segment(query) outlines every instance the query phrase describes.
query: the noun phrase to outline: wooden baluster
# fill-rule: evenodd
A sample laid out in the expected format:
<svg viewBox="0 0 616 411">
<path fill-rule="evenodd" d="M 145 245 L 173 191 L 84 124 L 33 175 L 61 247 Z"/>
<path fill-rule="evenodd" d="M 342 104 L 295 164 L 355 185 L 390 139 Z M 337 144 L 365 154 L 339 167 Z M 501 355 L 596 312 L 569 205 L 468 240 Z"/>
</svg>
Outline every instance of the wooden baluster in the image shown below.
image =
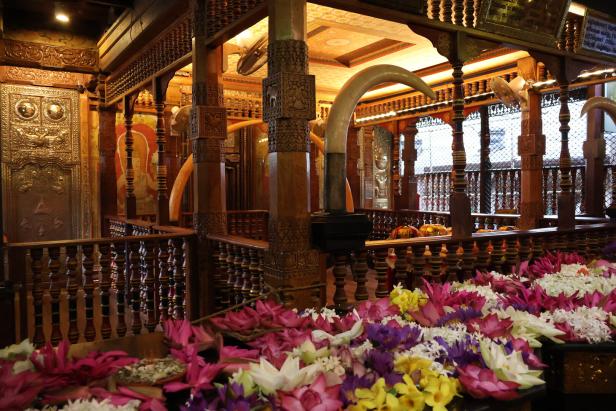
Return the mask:
<svg viewBox="0 0 616 411">
<path fill-rule="evenodd" d="M 452 0 L 441 0 L 441 10 L 440 21 L 443 22 L 451 24 L 452 22 Z"/>
<path fill-rule="evenodd" d="M 214 307 L 215 311 L 222 309 L 222 291 L 226 283 L 226 279 L 221 278 L 220 265 L 219 256 L 220 258 L 220 250 L 217 242 L 210 241 L 209 247 L 212 251 L 211 258 L 212 274 L 211 278 L 214 285 Z"/>
<path fill-rule="evenodd" d="M 234 265 L 235 257 L 234 252 L 235 250 L 233 244 L 226 244 L 227 252 L 227 285 L 229 301 L 229 305 L 235 305 L 235 292 L 234 288 L 235 280 L 235 263 Z"/>
<path fill-rule="evenodd" d="M 515 193 L 516 189 L 515 178 L 515 172 L 514 170 L 510 170 L 509 174 L 510 180 L 510 194 L 509 209 L 513 209 L 516 207 L 515 200 Z"/>
<path fill-rule="evenodd" d="M 590 231 L 586 233 L 587 238 L 588 250 L 588 257 L 589 259 L 593 259 L 598 258 L 601 254 L 601 249 L 599 246 L 599 241 L 597 237 L 593 232 Z"/>
<path fill-rule="evenodd" d="M 93 256 L 94 252 L 94 248 L 93 244 L 85 244 L 81 246 L 82 256 L 82 285 L 85 303 L 85 314 L 86 326 L 84 332 L 85 341 L 93 341 L 96 337 L 96 331 L 94 326 L 93 296 L 94 286 L 93 277 L 94 273 L 93 269 L 94 265 L 94 261 Z"/>
<path fill-rule="evenodd" d="M 531 252 L 531 248 L 530 237 L 526 236 L 521 236 L 519 239 L 519 261 L 522 261 L 521 262 L 530 260 L 532 256 Z"/>
<path fill-rule="evenodd" d="M 249 298 L 254 298 L 260 295 L 261 281 L 259 267 L 258 250 L 251 248 L 249 251 L 249 263 L 250 283 Z"/>
<path fill-rule="evenodd" d="M 386 259 L 388 255 L 388 248 L 380 248 L 376 250 L 374 255 L 375 259 L 374 264 L 376 273 L 377 287 L 375 292 L 376 298 L 381 298 L 386 297 L 389 293 L 387 287 L 387 271 L 388 267 L 387 264 Z"/>
<path fill-rule="evenodd" d="M 334 294 L 333 298 L 335 306 L 339 308 L 346 309 L 348 304 L 345 288 L 345 281 L 347 270 L 346 266 L 347 262 L 347 256 L 345 253 L 337 252 L 334 255 L 334 265 L 333 269 L 334 281 Z"/>
<path fill-rule="evenodd" d="M 582 231 L 575 231 L 575 244 L 574 251 L 575 251 L 579 254 L 585 258 L 587 258 L 588 253 L 587 248 L 587 243 L 586 234 Z"/>
<path fill-rule="evenodd" d="M 133 335 L 137 335 L 141 333 L 142 324 L 141 317 L 141 283 L 139 266 L 140 260 L 140 242 L 132 241 L 128 243 L 128 249 L 129 251 L 127 264 L 128 266 L 128 279 L 129 287 L 128 300 L 127 302 L 130 308 L 132 321 L 131 329 Z"/>
<path fill-rule="evenodd" d="M 173 315 L 174 319 L 184 319 L 185 313 L 184 314 L 185 294 L 185 281 L 183 244 L 183 240 L 180 238 L 173 238 L 171 241 L 173 249 L 173 273 L 175 292 L 173 298 Z"/>
<path fill-rule="evenodd" d="M 250 298 L 251 283 L 250 262 L 249 253 L 249 249 L 243 246 L 241 250 L 242 258 L 242 283 L 241 288 L 242 302 L 244 302 Z"/>
<path fill-rule="evenodd" d="M 609 243 L 609 238 L 608 231 L 606 230 L 601 230 L 598 236 L 599 240 L 599 245 L 602 251 Z"/>
<path fill-rule="evenodd" d="M 79 339 L 79 333 L 77 325 L 77 292 L 78 288 L 77 281 L 77 268 L 78 264 L 76 256 L 77 254 L 77 246 L 72 245 L 66 247 L 66 264 L 65 262 L 67 283 L 66 287 L 68 295 L 69 306 L 68 310 L 69 324 L 68 338 L 71 343 L 76 343 Z"/>
<path fill-rule="evenodd" d="M 155 295 L 154 260 L 154 242 L 151 240 L 143 240 L 141 243 L 140 251 L 141 250 L 140 258 L 141 268 L 141 286 L 142 292 L 141 296 L 142 300 L 141 305 L 143 311 L 145 315 L 145 327 L 150 333 L 154 331 L 157 326 L 154 293 Z"/>
<path fill-rule="evenodd" d="M 417 287 L 422 284 L 421 280 L 424 276 L 426 265 L 425 249 L 425 245 L 412 245 L 413 259 L 413 270 L 412 287 Z"/>
<path fill-rule="evenodd" d="M 542 173 L 543 179 L 543 194 L 544 210 L 544 214 L 552 214 L 550 208 L 549 210 L 548 193 L 549 171 L 549 169 L 544 168 Z"/>
<path fill-rule="evenodd" d="M 127 328 L 125 316 L 126 279 L 125 274 L 126 270 L 125 243 L 121 241 L 114 241 L 112 244 L 112 255 L 113 263 L 112 267 L 113 281 L 112 286 L 115 294 L 117 314 L 117 320 L 116 333 L 118 337 L 122 337 L 126 335 Z"/>
<path fill-rule="evenodd" d="M 37 248 L 32 248 L 30 251 L 32 278 L 32 294 L 34 310 L 34 332 L 33 341 L 35 346 L 42 346 L 45 342 L 45 338 L 43 330 L 43 299 L 42 276 L 42 263 L 43 249 Z"/>
<path fill-rule="evenodd" d="M 259 277 L 261 281 L 261 294 L 265 294 L 266 290 L 266 284 L 264 280 L 263 271 L 264 251 L 265 250 L 259 250 L 258 253 L 258 257 L 259 261 L 258 263 Z"/>
<path fill-rule="evenodd" d="M 221 309 L 230 306 L 229 293 L 228 281 L 227 252 L 227 248 L 226 244 L 221 242 L 216 242 L 219 250 L 219 265 L 218 265 L 221 284 L 221 288 L 218 292 L 221 296 Z"/>
<path fill-rule="evenodd" d="M 446 245 L 447 253 L 445 261 L 446 265 L 447 281 L 458 281 L 458 276 L 459 268 L 458 264 L 459 260 L 457 253 L 458 245 L 457 243 L 450 243 Z"/>
<path fill-rule="evenodd" d="M 475 0 L 464 0 L 464 26 L 469 27 L 474 27 L 474 25 L 475 5 L 474 4 Z"/>
<path fill-rule="evenodd" d="M 159 295 L 159 304 L 158 308 L 159 312 L 159 320 L 162 326 L 162 324 L 169 319 L 169 269 L 168 264 L 169 266 L 168 240 L 159 240 L 158 247 L 158 273 Z"/>
<path fill-rule="evenodd" d="M 440 254 L 442 248 L 442 244 L 437 243 L 429 245 L 430 255 L 429 261 L 430 265 L 430 274 L 428 278 L 429 282 L 442 282 L 442 262 Z"/>
<path fill-rule="evenodd" d="M 366 287 L 366 274 L 368 270 L 367 259 L 367 252 L 365 248 L 355 253 L 356 258 L 356 262 L 353 266 L 354 273 L 354 277 L 357 285 L 355 292 L 355 301 L 361 301 L 369 299 L 368 291 Z"/>
<path fill-rule="evenodd" d="M 441 0 L 429 0 L 428 10 L 427 8 L 429 18 L 435 20 L 440 20 L 440 4 Z"/>
<path fill-rule="evenodd" d="M 478 251 L 477 253 L 476 266 L 479 271 L 483 272 L 488 270 L 489 264 L 490 255 L 488 251 L 489 240 L 485 239 L 477 239 L 477 245 Z"/>
<path fill-rule="evenodd" d="M 474 265 L 476 257 L 473 253 L 474 246 L 474 242 L 471 240 L 466 240 L 462 242 L 463 253 L 462 258 L 462 272 L 464 280 L 472 278 L 474 275 Z"/>
<path fill-rule="evenodd" d="M 60 285 L 59 281 L 60 273 L 60 247 L 50 247 L 46 250 L 49 257 L 49 262 L 47 266 L 49 269 L 49 294 L 51 298 L 51 343 L 56 346 L 62 339 L 62 333 L 60 330 Z"/>
<path fill-rule="evenodd" d="M 407 273 L 407 257 L 408 247 L 404 247 L 396 248 L 395 251 L 396 255 L 395 270 L 395 285 L 398 283 L 402 284 L 403 287 L 407 288 L 409 287 Z"/>
<path fill-rule="evenodd" d="M 496 237 L 492 242 L 493 249 L 491 255 L 491 263 L 495 271 L 502 273 L 504 260 L 503 262 L 504 255 L 503 246 L 503 239 Z"/>
<path fill-rule="evenodd" d="M 233 245 L 234 253 L 234 277 L 233 292 L 234 298 L 233 303 L 237 304 L 241 303 L 243 298 L 242 295 L 243 275 L 242 270 L 242 251 L 240 247 L 241 246 Z"/>
<path fill-rule="evenodd" d="M 101 324 L 101 335 L 102 339 L 108 339 L 111 337 L 112 331 L 110 319 L 110 311 L 111 265 L 111 250 L 110 243 L 103 242 L 98 245 L 99 263 L 100 268 L 99 277 L 99 284 L 101 307 L 101 313 L 102 317 Z"/>
<path fill-rule="evenodd" d="M 545 252 L 544 247 L 544 241 L 543 237 L 537 236 L 536 236 L 532 238 L 532 258 L 535 259 L 544 255 Z"/>
<path fill-rule="evenodd" d="M 514 236 L 510 236 L 505 239 L 506 249 L 505 253 L 506 273 L 509 274 L 514 273 L 517 266 L 518 260 L 517 240 Z"/>
</svg>

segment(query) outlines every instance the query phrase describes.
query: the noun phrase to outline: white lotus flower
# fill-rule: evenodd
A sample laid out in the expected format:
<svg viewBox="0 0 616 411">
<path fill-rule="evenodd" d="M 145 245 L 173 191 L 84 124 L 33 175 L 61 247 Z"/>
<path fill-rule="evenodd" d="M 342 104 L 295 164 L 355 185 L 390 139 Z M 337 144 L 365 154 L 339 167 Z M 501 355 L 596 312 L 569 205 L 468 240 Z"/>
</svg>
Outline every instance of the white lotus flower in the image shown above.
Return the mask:
<svg viewBox="0 0 616 411">
<path fill-rule="evenodd" d="M 332 346 L 337 346 L 341 345 L 348 344 L 355 338 L 362 334 L 363 330 L 363 321 L 360 319 L 355 323 L 351 329 L 345 332 L 336 335 L 332 335 L 322 330 L 312 330 L 312 338 L 318 342 L 327 339 L 329 340 Z"/>
<path fill-rule="evenodd" d="M 289 355 L 279 370 L 262 356 L 258 365 L 251 362 L 249 373 L 255 383 L 260 387 L 262 392 L 266 394 L 272 394 L 279 390 L 290 391 L 299 386 L 310 384 L 316 379 L 318 373 L 321 369 L 320 365 L 314 364 L 300 369 L 300 362 L 299 358 Z"/>
<path fill-rule="evenodd" d="M 480 341 L 480 348 L 482 357 L 489 368 L 494 371 L 498 378 L 504 381 L 511 381 L 520 384 L 520 389 L 526 389 L 536 385 L 544 384 L 545 383 L 539 376 L 543 373 L 539 370 L 530 370 L 522 358 L 522 352 L 514 350 L 511 354 L 507 355 L 503 346 L 485 338 Z"/>
<path fill-rule="evenodd" d="M 513 321 L 511 333 L 514 338 L 522 338 L 528 341 L 530 346 L 536 348 L 542 345 L 538 338 L 544 336 L 557 343 L 563 343 L 563 341 L 555 337 L 566 334 L 564 332 L 555 328 L 553 324 L 549 322 L 544 318 L 538 317 L 525 311 L 519 311 L 510 306 L 505 310 L 501 310 L 496 312 L 501 319 L 509 319 Z"/>
<path fill-rule="evenodd" d="M 34 351 L 34 346 L 27 338 L 20 343 L 11 345 L 0 350 L 0 359 L 12 360 L 19 356 L 29 357 Z"/>
<path fill-rule="evenodd" d="M 299 358 L 306 364 L 313 364 L 318 358 L 325 357 L 329 355 L 329 350 L 327 346 L 321 348 L 317 350 L 315 345 L 310 339 L 306 339 L 300 346 L 295 348 L 291 354 L 292 355 Z"/>
</svg>

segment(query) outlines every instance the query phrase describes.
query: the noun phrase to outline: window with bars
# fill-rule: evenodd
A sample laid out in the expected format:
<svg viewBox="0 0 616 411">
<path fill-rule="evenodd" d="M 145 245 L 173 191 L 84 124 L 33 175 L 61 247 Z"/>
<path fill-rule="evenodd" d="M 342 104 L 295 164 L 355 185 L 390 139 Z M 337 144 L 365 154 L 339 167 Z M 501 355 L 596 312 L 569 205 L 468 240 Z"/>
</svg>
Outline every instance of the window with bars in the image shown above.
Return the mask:
<svg viewBox="0 0 616 411">
<path fill-rule="evenodd" d="M 560 110 L 559 91 L 542 95 L 542 129 L 546 139 L 546 145 L 544 158 L 543 193 L 545 208 L 545 214 L 557 214 L 557 200 L 560 189 L 559 184 L 560 176 L 559 163 L 561 147 L 561 138 L 559 114 Z M 571 176 L 575 197 L 576 214 L 584 213 L 583 200 L 584 190 L 585 160 L 583 156 L 583 143 L 587 137 L 587 122 L 586 117 L 580 117 L 581 109 L 587 97 L 585 88 L 570 90 L 568 106 L 570 111 L 569 150 L 572 162 Z"/>
<path fill-rule="evenodd" d="M 517 147 L 518 137 L 521 133 L 521 113 L 519 108 L 509 108 L 500 103 L 488 106 L 490 138 L 491 187 L 490 212 L 519 211 L 521 159 Z M 442 211 L 448 211 L 449 205 L 448 201 L 452 160 L 451 150 L 452 128 L 439 119 L 427 116 L 418 120 L 415 142 L 417 157 L 415 168 L 420 198 L 420 209 Z M 544 170 L 543 191 L 547 214 L 555 214 L 559 187 L 559 164 L 561 141 L 559 114 L 560 110 L 559 91 L 542 95 L 542 111 L 543 133 L 546 137 L 546 152 L 544 156 Z M 585 162 L 583 155 L 583 143 L 586 139 L 586 118 L 580 118 L 580 112 L 586 98 L 586 88 L 570 90 L 569 108 L 570 114 L 569 150 L 572 158 L 572 181 L 575 189 L 576 213 L 583 213 Z M 467 117 L 463 124 L 465 149 L 467 158 L 466 179 L 472 212 L 479 212 L 480 126 L 480 117 L 477 111 Z M 611 166 L 616 167 L 616 132 L 606 132 L 606 189 L 611 188 Z"/>
</svg>

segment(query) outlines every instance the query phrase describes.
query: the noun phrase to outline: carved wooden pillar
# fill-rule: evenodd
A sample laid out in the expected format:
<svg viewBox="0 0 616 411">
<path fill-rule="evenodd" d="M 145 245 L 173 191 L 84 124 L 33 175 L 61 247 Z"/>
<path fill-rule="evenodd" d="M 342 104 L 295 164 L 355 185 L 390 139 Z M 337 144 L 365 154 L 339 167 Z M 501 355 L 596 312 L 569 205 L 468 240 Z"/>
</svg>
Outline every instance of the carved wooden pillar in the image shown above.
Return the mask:
<svg viewBox="0 0 616 411">
<path fill-rule="evenodd" d="M 269 4 L 269 17 L 268 76 L 263 82 L 263 96 L 264 120 L 268 122 L 269 132 L 269 150 L 268 159 L 270 171 L 269 196 L 270 211 L 269 218 L 269 250 L 265 257 L 264 277 L 267 283 L 275 288 L 301 287 L 320 283 L 318 251 L 311 249 L 310 234 L 311 229 L 308 161 L 309 134 L 308 120 L 315 118 L 315 77 L 308 74 L 308 52 L 306 42 L 306 0 L 271 0 Z M 316 304 L 313 289 L 285 294 L 284 301 L 288 305 L 301 308 Z"/>
<path fill-rule="evenodd" d="M 491 212 L 491 199 L 492 183 L 490 155 L 490 140 L 489 119 L 488 106 L 480 106 L 479 112 L 480 114 L 480 166 L 479 174 L 480 186 L 480 212 L 488 214 Z"/>
<path fill-rule="evenodd" d="M 567 82 L 561 82 L 560 87 L 560 111 L 559 115 L 561 138 L 561 148 L 559 165 L 560 169 L 560 191 L 558 199 L 558 229 L 574 229 L 575 225 L 575 198 L 572 190 L 571 169 L 571 160 L 568 143 L 570 113 L 568 105 L 569 93 L 569 86 Z"/>
<path fill-rule="evenodd" d="M 136 199 L 134 188 L 134 174 L 132 158 L 133 150 L 132 121 L 134 110 L 134 105 L 138 94 L 124 96 L 124 105 L 125 135 L 126 165 L 125 175 L 126 179 L 126 191 L 125 206 L 126 218 L 137 218 Z"/>
<path fill-rule="evenodd" d="M 419 204 L 417 190 L 417 181 L 414 170 L 417 157 L 417 152 L 415 146 L 415 139 L 418 131 L 416 125 L 417 117 L 408 122 L 402 133 L 404 136 L 404 144 L 402 156 L 404 164 L 404 175 L 402 176 L 401 187 L 402 192 L 401 201 L 397 203 L 398 209 L 402 209 L 419 210 Z"/>
<path fill-rule="evenodd" d="M 452 120 L 453 124 L 453 132 L 452 153 L 453 157 L 452 176 L 452 183 L 450 197 L 450 212 L 453 238 L 462 238 L 469 237 L 472 233 L 472 227 L 470 201 L 466 193 L 466 182 L 465 177 L 466 157 L 463 139 L 464 103 L 463 75 L 462 69 L 464 61 L 456 56 L 451 63 L 453 70 L 453 116 Z"/>
<path fill-rule="evenodd" d="M 111 215 L 117 215 L 117 180 L 115 164 L 115 156 L 117 148 L 116 130 L 115 132 L 117 107 L 115 104 L 106 108 L 102 103 L 104 99 L 105 86 L 102 78 L 99 78 L 98 92 L 99 96 L 98 114 L 99 124 L 99 168 L 101 219 L 101 232 L 102 236 L 107 236 L 109 232 L 108 222 L 105 217 Z"/>
<path fill-rule="evenodd" d="M 585 188 L 585 198 L 583 199 L 585 206 L 585 211 L 587 215 L 601 217 L 605 216 L 605 206 L 604 202 L 605 190 L 604 184 L 598 183 L 604 181 L 605 175 L 604 165 L 605 151 L 605 141 L 603 137 L 603 113 L 598 110 L 590 110 L 587 115 L 587 139 L 584 143 L 583 148 L 584 156 L 586 161 Z M 588 86 L 588 98 L 603 95 L 603 84 Z"/>
<path fill-rule="evenodd" d="M 542 183 L 543 165 L 543 156 L 545 152 L 545 137 L 542 133 L 541 104 L 541 95 L 530 88 L 528 92 L 528 100 L 525 106 L 521 107 L 521 134 L 518 140 L 518 152 L 521 157 L 520 196 L 520 210 L 519 229 L 529 229 L 538 227 L 543 216 L 544 212 Z M 527 57 L 518 61 L 518 70 L 526 81 L 535 81 L 537 77 L 537 64 L 535 58 Z"/>
<path fill-rule="evenodd" d="M 227 234 L 226 211 L 226 193 L 223 143 L 227 135 L 226 129 L 227 125 L 222 82 L 222 46 L 212 49 L 205 46 L 206 34 L 205 20 L 207 13 L 205 0 L 195 0 L 192 4 L 194 31 L 192 60 L 193 74 L 191 133 L 194 166 L 193 175 L 193 199 L 194 203 L 193 225 L 199 240 L 197 250 L 199 273 L 199 288 L 193 288 L 194 293 L 197 289 L 200 295 L 191 295 L 193 306 L 200 305 L 198 311 L 205 312 L 213 308 L 212 272 L 214 267 L 206 264 L 210 260 L 206 238 L 207 234 Z"/>
<path fill-rule="evenodd" d="M 169 225 L 169 203 L 167 183 L 167 170 L 165 152 L 166 142 L 165 117 L 165 98 L 168 85 L 174 73 L 162 77 L 155 77 L 152 85 L 157 122 L 156 123 L 157 165 L 156 173 L 157 179 L 156 223 L 159 225 Z"/>
</svg>

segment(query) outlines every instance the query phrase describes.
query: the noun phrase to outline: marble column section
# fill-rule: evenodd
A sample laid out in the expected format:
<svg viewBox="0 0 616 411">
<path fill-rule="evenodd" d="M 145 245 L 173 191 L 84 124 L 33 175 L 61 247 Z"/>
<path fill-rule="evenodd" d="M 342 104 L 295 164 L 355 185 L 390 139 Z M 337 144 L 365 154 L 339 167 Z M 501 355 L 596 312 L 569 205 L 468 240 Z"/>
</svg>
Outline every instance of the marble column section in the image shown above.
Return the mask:
<svg viewBox="0 0 616 411">
<path fill-rule="evenodd" d="M 276 289 L 305 287 L 318 284 L 324 280 L 320 278 L 318 251 L 311 248 L 310 235 L 311 230 L 309 166 L 309 128 L 308 121 L 315 118 L 316 109 L 314 76 L 308 75 L 308 50 L 306 42 L 306 0 L 270 0 L 269 7 L 268 77 L 263 80 L 263 95 L 264 121 L 268 122 L 269 203 L 269 249 L 265 257 L 264 276 L 266 283 Z M 290 306 L 301 308 L 319 304 L 320 289 L 315 288 L 302 291 L 284 293 L 283 301 Z"/>
<path fill-rule="evenodd" d="M 463 76 L 463 60 L 456 59 L 451 62 L 453 70 L 452 74 L 453 78 L 453 115 L 452 119 L 453 127 L 452 155 L 453 159 L 452 174 L 452 183 L 450 195 L 450 213 L 453 238 L 466 238 L 472 236 L 472 224 L 470 204 L 470 200 L 466 193 L 467 184 L 465 178 L 466 156 L 463 139 L 464 103 Z"/>
<path fill-rule="evenodd" d="M 480 168 L 479 172 L 480 190 L 480 212 L 488 214 L 491 213 L 492 174 L 491 172 L 492 166 L 490 160 L 490 142 L 489 115 L 488 106 L 480 106 L 479 112 L 480 116 Z"/>
<path fill-rule="evenodd" d="M 606 147 L 605 140 L 603 136 L 603 112 L 599 110 L 590 110 L 587 115 L 587 138 L 583 145 L 583 151 L 586 162 L 585 187 L 585 198 L 583 199 L 585 206 L 585 213 L 590 216 L 601 217 L 605 217 L 605 188 L 604 184 L 598 184 L 605 180 L 604 158 L 605 158 Z M 596 85 L 589 86 L 588 91 L 588 98 L 603 95 L 603 84 Z"/>
</svg>

